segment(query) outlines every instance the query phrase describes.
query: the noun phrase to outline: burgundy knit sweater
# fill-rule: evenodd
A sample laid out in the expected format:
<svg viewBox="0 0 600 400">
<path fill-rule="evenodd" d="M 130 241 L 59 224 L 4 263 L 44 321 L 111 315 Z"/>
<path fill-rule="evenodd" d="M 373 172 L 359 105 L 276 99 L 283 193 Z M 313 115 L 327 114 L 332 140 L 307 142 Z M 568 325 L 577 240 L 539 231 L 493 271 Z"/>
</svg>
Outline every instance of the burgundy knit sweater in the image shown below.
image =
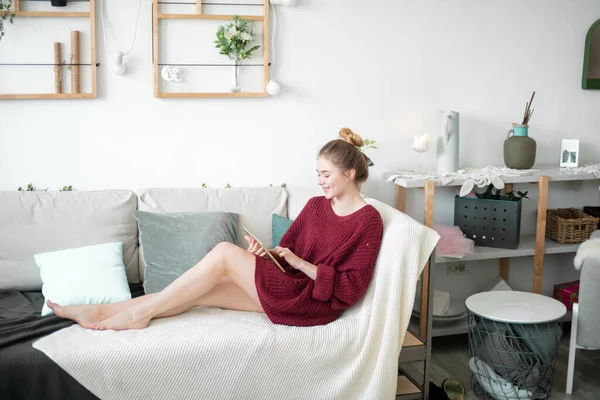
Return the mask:
<svg viewBox="0 0 600 400">
<path fill-rule="evenodd" d="M 294 254 L 318 267 L 315 281 L 302 272 L 293 268 L 283 259 L 279 259 L 280 263 L 286 270 L 285 274 L 273 263 L 267 259 L 256 256 L 255 282 L 261 304 L 267 316 L 273 323 L 296 326 L 310 326 L 326 324 L 338 318 L 344 310 L 356 304 L 366 292 L 372 277 L 382 238 L 383 224 L 380 214 L 373 206 L 368 205 L 347 216 L 339 216 L 333 211 L 330 201 L 323 196 L 311 198 L 281 239 L 280 246 L 289 248 Z"/>
</svg>

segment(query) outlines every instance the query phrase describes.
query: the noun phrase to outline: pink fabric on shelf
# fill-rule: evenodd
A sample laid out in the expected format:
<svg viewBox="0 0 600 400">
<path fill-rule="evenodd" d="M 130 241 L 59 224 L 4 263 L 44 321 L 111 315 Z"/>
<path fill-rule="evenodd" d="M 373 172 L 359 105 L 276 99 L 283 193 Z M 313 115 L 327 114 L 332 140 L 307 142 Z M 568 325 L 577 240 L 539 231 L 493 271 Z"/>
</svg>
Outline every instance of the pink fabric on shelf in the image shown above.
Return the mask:
<svg viewBox="0 0 600 400">
<path fill-rule="evenodd" d="M 449 257 L 462 258 L 467 255 L 474 254 L 474 241 L 465 237 L 459 227 L 455 226 L 441 225 L 435 225 L 434 223 L 433 228 L 441 237 L 436 247 L 436 255 Z"/>
</svg>

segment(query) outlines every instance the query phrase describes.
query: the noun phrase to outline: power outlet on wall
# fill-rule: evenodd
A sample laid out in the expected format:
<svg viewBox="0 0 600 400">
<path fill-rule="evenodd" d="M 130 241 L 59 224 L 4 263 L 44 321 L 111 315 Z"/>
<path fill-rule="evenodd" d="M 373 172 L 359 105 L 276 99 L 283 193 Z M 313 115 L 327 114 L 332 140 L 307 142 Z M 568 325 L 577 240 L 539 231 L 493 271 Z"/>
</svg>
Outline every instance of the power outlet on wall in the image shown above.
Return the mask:
<svg viewBox="0 0 600 400">
<path fill-rule="evenodd" d="M 466 264 L 463 262 L 452 262 L 454 263 L 449 263 L 447 267 L 447 273 L 448 275 L 460 273 L 465 271 L 466 269 Z"/>
</svg>

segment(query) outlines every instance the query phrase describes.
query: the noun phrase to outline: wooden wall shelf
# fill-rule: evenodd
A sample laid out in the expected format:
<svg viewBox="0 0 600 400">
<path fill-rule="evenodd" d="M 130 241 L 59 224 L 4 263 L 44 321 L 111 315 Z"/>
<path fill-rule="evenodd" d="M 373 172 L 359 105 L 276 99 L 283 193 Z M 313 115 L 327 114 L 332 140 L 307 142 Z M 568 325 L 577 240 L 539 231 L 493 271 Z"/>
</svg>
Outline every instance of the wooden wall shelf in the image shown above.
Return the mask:
<svg viewBox="0 0 600 400">
<path fill-rule="evenodd" d="M 11 99 L 15 100 L 30 99 L 86 99 L 95 98 L 95 95 L 92 93 L 61 93 L 59 94 L 46 93 L 42 94 L 0 94 L 0 99 Z"/>
<path fill-rule="evenodd" d="M 64 17 L 85 18 L 90 18 L 91 12 L 55 12 L 33 11 L 15 11 L 16 16 L 21 17 Z"/>
<path fill-rule="evenodd" d="M 90 63 L 91 71 L 91 92 L 87 93 L 65 93 L 19 94 L 0 94 L 0 100 L 43 99 L 91 99 L 97 97 L 97 80 L 96 41 L 95 0 L 89 0 L 89 12 L 65 12 L 43 11 L 25 11 L 21 10 L 20 0 L 14 0 L 14 12 L 17 17 L 40 17 L 44 18 L 48 17 L 55 18 L 85 18 L 89 19 L 89 29 L 91 61 Z"/>
<path fill-rule="evenodd" d="M 158 14 L 158 19 L 190 19 L 213 20 L 232 20 L 234 15 L 201 14 Z M 255 16 L 239 15 L 239 18 L 254 21 L 264 21 L 264 16 Z"/>
<path fill-rule="evenodd" d="M 269 0 L 261 0 L 263 15 L 238 15 L 239 18 L 251 21 L 260 21 L 262 24 L 262 70 L 263 68 L 261 91 L 247 92 L 164 92 L 160 91 L 160 74 L 159 70 L 161 65 L 159 61 L 159 24 L 161 20 L 232 20 L 235 15 L 215 14 L 203 14 L 199 12 L 186 14 L 170 13 L 159 13 L 159 7 L 158 0 L 153 0 L 153 55 L 154 77 L 154 97 L 159 98 L 255 98 L 268 96 L 266 89 L 269 79 L 269 40 L 270 36 L 269 21 Z"/>
<path fill-rule="evenodd" d="M 162 98 L 245 98 L 266 97 L 269 95 L 265 92 L 239 92 L 235 93 L 219 92 L 209 93 L 211 92 L 201 93 L 203 92 L 193 93 L 180 93 L 160 92 L 157 97 Z"/>
</svg>

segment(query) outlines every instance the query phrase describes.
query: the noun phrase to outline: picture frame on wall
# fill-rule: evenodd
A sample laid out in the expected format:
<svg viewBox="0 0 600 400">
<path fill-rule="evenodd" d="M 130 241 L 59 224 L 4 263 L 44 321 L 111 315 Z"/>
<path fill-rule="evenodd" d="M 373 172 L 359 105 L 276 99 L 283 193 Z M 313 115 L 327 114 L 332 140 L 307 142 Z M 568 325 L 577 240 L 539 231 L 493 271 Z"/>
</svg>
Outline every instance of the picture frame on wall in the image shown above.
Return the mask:
<svg viewBox="0 0 600 400">
<path fill-rule="evenodd" d="M 560 167 L 579 167 L 579 139 L 564 139 L 561 141 L 560 162 Z"/>
</svg>

